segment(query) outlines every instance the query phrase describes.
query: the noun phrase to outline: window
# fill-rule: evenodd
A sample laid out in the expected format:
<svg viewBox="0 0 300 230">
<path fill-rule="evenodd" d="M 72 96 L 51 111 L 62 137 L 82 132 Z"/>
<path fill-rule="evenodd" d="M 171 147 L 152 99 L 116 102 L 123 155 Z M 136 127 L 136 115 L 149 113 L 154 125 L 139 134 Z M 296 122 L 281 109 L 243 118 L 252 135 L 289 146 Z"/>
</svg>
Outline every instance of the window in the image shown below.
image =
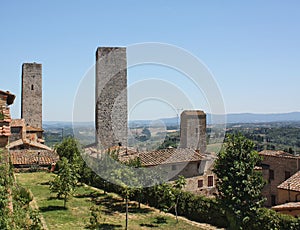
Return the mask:
<svg viewBox="0 0 300 230">
<path fill-rule="evenodd" d="M 274 170 L 270 169 L 269 172 L 269 180 L 274 180 Z"/>
<path fill-rule="evenodd" d="M 195 128 L 195 133 L 198 134 L 198 128 Z"/>
<path fill-rule="evenodd" d="M 172 169 L 173 171 L 177 169 L 176 165 L 172 165 Z"/>
<path fill-rule="evenodd" d="M 275 195 L 271 195 L 271 204 L 272 206 L 276 205 L 276 196 Z"/>
<path fill-rule="evenodd" d="M 11 127 L 11 133 L 16 133 L 14 134 L 19 133 L 21 132 L 21 127 Z"/>
<path fill-rule="evenodd" d="M 198 188 L 204 187 L 203 186 L 203 180 L 201 179 L 202 180 L 198 180 Z"/>
<path fill-rule="evenodd" d="M 291 177 L 290 172 L 289 171 L 285 171 L 285 180 L 286 180 Z"/>
<path fill-rule="evenodd" d="M 31 90 L 34 90 L 34 85 L 32 83 L 31 88 Z"/>
<path fill-rule="evenodd" d="M 213 187 L 214 185 L 213 176 L 208 176 L 208 187 Z"/>
</svg>

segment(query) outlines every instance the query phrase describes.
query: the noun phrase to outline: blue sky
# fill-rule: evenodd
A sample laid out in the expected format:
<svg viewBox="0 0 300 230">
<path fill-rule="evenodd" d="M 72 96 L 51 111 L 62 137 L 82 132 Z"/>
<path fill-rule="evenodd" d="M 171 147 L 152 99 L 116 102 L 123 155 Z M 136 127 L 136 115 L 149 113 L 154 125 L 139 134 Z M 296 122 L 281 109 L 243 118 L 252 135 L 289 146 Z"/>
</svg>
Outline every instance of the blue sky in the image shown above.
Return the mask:
<svg viewBox="0 0 300 230">
<path fill-rule="evenodd" d="M 53 0 L 49 1 L 1 1 L 0 6 L 0 64 L 1 90 L 9 90 L 18 96 L 12 108 L 13 117 L 20 117 L 20 104 L 21 66 L 23 62 L 37 62 L 43 64 L 43 120 L 51 120 L 70 121 L 72 118 L 73 104 L 77 89 L 83 76 L 95 62 L 95 51 L 98 46 L 126 46 L 134 43 L 149 42 L 159 42 L 171 44 L 185 49 L 201 60 L 211 71 L 223 96 L 226 112 L 231 113 L 251 112 L 256 113 L 270 113 L 300 111 L 298 99 L 300 98 L 300 26 L 299 1 L 255 1 L 229 1 L 170 0 L 160 1 L 156 0 L 146 1 L 135 0 L 121 1 L 60 1 Z M 161 116 L 171 116 L 169 114 L 161 112 Z"/>
</svg>

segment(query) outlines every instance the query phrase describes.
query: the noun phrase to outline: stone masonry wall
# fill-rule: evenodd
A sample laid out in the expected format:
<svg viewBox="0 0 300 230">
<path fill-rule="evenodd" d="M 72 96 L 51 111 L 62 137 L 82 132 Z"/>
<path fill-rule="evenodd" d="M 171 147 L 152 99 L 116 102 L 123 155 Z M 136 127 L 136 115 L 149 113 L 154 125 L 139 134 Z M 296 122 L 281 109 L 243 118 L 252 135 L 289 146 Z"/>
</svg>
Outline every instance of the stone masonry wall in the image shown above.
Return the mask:
<svg viewBox="0 0 300 230">
<path fill-rule="evenodd" d="M 200 150 L 203 154 L 206 150 L 206 114 L 202 111 L 197 110 L 199 111 L 183 111 L 181 115 L 180 126 L 180 147 L 185 148 L 190 148 L 196 150 Z"/>
<path fill-rule="evenodd" d="M 292 175 L 297 172 L 300 168 L 299 161 L 299 159 L 295 158 L 289 158 L 272 156 L 268 156 L 264 155 L 262 163 L 269 166 L 269 168 L 263 170 L 263 177 L 264 179 L 267 183 L 264 187 L 262 191 L 262 195 L 268 199 L 265 203 L 266 206 L 272 206 L 278 204 L 279 204 L 278 195 L 278 191 L 277 186 L 287 179 L 286 177 L 285 179 L 285 173 L 286 171 L 290 173 L 290 175 Z M 270 179 L 270 171 L 271 169 L 274 173 L 274 179 Z M 275 197 L 275 204 L 272 204 L 272 196 Z"/>
<path fill-rule="evenodd" d="M 34 127 L 42 128 L 42 64 L 32 63 L 24 63 L 22 66 L 22 94 L 21 113 L 21 117 L 25 119 L 27 125 Z"/>
<path fill-rule="evenodd" d="M 127 71 L 126 48 L 116 47 L 99 47 L 96 52 L 96 142 L 100 148 L 105 149 L 118 145 L 127 146 Z"/>
</svg>

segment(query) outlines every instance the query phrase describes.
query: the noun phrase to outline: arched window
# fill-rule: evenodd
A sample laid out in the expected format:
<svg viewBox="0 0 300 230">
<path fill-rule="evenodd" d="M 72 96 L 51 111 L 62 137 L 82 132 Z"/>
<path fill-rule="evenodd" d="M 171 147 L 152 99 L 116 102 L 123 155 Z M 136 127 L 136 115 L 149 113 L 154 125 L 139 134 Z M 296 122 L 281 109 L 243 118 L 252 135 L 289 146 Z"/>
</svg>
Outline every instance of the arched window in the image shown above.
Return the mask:
<svg viewBox="0 0 300 230">
<path fill-rule="evenodd" d="M 31 90 L 34 90 L 34 85 L 32 83 L 31 88 Z"/>
</svg>

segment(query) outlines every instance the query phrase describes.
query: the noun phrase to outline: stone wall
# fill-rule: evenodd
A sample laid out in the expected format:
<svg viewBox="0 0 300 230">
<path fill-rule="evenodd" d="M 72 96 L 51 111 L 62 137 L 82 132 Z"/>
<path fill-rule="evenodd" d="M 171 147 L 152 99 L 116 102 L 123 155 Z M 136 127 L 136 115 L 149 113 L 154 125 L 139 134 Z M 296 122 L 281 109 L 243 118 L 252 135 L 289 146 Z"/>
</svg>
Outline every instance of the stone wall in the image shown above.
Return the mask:
<svg viewBox="0 0 300 230">
<path fill-rule="evenodd" d="M 99 47 L 96 52 L 96 142 L 99 148 L 104 149 L 119 145 L 127 146 L 127 71 L 126 48 L 114 47 Z"/>
<path fill-rule="evenodd" d="M 42 65 L 35 63 L 24 63 L 22 66 L 22 94 L 21 113 L 21 117 L 25 119 L 27 125 L 34 127 L 42 128 Z"/>
<path fill-rule="evenodd" d="M 274 205 L 279 204 L 278 195 L 278 191 L 277 186 L 287 179 L 286 176 L 286 172 L 289 172 L 290 176 L 297 172 L 298 171 L 300 166 L 299 163 L 299 159 L 291 157 L 285 157 L 269 156 L 263 155 L 263 160 L 262 162 L 264 166 L 263 171 L 263 177 L 264 179 L 267 183 L 264 187 L 262 191 L 262 195 L 267 198 L 265 205 L 269 207 Z M 273 175 L 271 177 L 270 173 L 271 171 Z"/>
<path fill-rule="evenodd" d="M 278 204 L 281 204 L 291 202 L 300 201 L 300 192 L 296 191 L 289 190 L 283 189 L 278 189 Z"/>
<path fill-rule="evenodd" d="M 206 115 L 203 111 L 197 110 L 194 111 L 183 111 L 181 115 L 180 124 L 180 147 L 183 148 L 190 148 L 194 150 L 200 150 L 203 154 L 206 150 Z"/>
</svg>

